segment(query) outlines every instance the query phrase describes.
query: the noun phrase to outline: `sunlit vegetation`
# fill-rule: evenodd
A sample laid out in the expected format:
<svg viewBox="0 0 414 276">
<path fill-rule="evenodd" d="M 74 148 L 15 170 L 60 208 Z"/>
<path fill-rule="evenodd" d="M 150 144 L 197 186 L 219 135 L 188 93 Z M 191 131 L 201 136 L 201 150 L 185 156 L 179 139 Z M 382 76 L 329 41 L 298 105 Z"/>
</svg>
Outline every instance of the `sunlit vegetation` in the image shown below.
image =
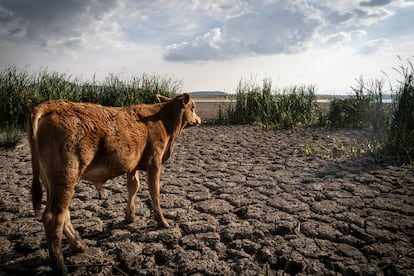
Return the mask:
<svg viewBox="0 0 414 276">
<path fill-rule="evenodd" d="M 140 103 L 153 103 L 156 101 L 155 94 L 160 94 L 171 97 L 177 93 L 181 88 L 181 82 L 163 76 L 142 74 L 138 76 L 134 76 L 128 80 L 124 80 L 115 75 L 111 74 L 102 81 L 97 81 L 95 78 L 90 81 L 84 81 L 70 75 L 44 70 L 38 72 L 32 73 L 25 69 L 19 71 L 15 66 L 11 66 L 0 72 L 0 147 L 5 148 L 10 148 L 20 140 L 28 115 L 33 107 L 40 103 L 48 100 L 63 99 L 78 102 L 90 102 L 110 106 L 122 106 Z"/>
<path fill-rule="evenodd" d="M 373 128 L 375 132 L 375 148 L 368 144 L 366 148 L 336 148 L 338 152 L 342 151 L 356 155 L 365 152 L 380 152 L 389 156 L 394 156 L 408 162 L 413 162 L 414 154 L 414 66 L 409 60 L 396 69 L 402 78 L 395 87 L 391 87 L 392 103 L 385 103 L 383 99 L 385 83 L 379 80 L 367 81 L 362 78 L 358 79 L 355 86 L 351 87 L 353 94 L 346 98 L 336 98 L 331 100 L 328 109 L 321 108 L 317 101 L 315 86 L 296 86 L 284 88 L 273 87 L 271 79 L 265 78 L 261 85 L 252 80 L 242 80 L 238 83 L 233 103 L 220 109 L 215 122 L 221 124 L 246 124 L 259 125 L 269 129 L 293 129 L 303 127 L 348 128 Z M 116 75 L 111 74 L 102 81 L 92 80 L 84 81 L 70 75 L 43 70 L 32 74 L 27 70 L 18 70 L 13 65 L 0 72 L 0 148 L 13 148 L 23 135 L 27 116 L 34 106 L 44 101 L 55 99 L 64 99 L 77 102 L 91 102 L 109 106 L 122 106 L 140 103 L 152 103 L 156 101 L 155 93 L 171 97 L 181 90 L 181 83 L 171 78 L 144 74 L 125 80 Z M 307 145 L 302 152 L 307 155 L 322 151 L 317 145 Z"/>
<path fill-rule="evenodd" d="M 220 108 L 216 123 L 223 124 L 246 124 L 261 125 L 267 128 L 278 129 L 289 129 L 309 126 L 331 128 L 373 128 L 375 136 L 375 142 L 367 145 L 367 149 L 342 149 L 347 153 L 356 153 L 367 152 L 396 157 L 404 161 L 413 162 L 414 154 L 414 65 L 408 60 L 408 65 L 402 65 L 396 69 L 402 77 L 396 88 L 391 88 L 392 103 L 384 103 L 384 81 L 357 79 L 357 86 L 351 87 L 353 94 L 345 98 L 335 98 L 331 100 L 328 110 L 324 110 L 319 107 L 314 86 L 297 86 L 281 89 L 272 88 L 272 80 L 264 79 L 262 85 L 258 85 L 253 81 L 240 81 L 236 90 L 235 102 L 224 108 Z M 303 149 L 306 155 L 319 150 L 317 146 L 310 146 Z"/>
<path fill-rule="evenodd" d="M 218 117 L 217 123 L 230 124 L 256 124 L 265 126 L 267 128 L 272 128 L 283 129 L 313 125 L 318 122 L 322 113 L 316 101 L 315 86 L 294 86 L 289 88 L 279 89 L 273 89 L 271 79 L 264 79 L 261 86 L 253 82 L 244 81 L 240 81 L 236 90 L 236 97 L 234 105 L 230 105 L 225 109 L 220 109 Z"/>
<path fill-rule="evenodd" d="M 401 65 L 397 70 L 401 73 L 402 79 L 397 88 L 393 91 L 394 93 L 393 105 L 390 123 L 387 132 L 385 146 L 388 154 L 396 155 L 412 163 L 414 156 L 414 66 L 409 60 L 407 66 Z"/>
</svg>

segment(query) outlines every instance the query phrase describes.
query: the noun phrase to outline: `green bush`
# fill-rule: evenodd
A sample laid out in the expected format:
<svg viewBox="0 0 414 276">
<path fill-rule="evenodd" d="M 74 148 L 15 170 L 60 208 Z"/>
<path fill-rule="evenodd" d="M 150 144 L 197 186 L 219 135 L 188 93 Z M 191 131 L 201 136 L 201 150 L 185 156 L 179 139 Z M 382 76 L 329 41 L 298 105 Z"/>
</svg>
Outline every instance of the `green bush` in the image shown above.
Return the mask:
<svg viewBox="0 0 414 276">
<path fill-rule="evenodd" d="M 357 87 L 351 87 L 354 93 L 353 95 L 348 98 L 336 99 L 331 100 L 329 110 L 327 116 L 327 126 L 337 128 L 355 128 L 372 127 L 382 133 L 388 124 L 389 114 L 389 110 L 383 102 L 383 82 L 379 80 L 371 81 L 365 81 L 361 78 L 359 78 Z"/>
<path fill-rule="evenodd" d="M 336 128 L 349 128 L 364 127 L 368 126 L 369 122 L 367 120 L 367 112 L 370 102 L 369 98 L 353 98 L 337 99 L 338 98 L 331 100 L 328 115 L 328 120 L 329 126 Z"/>
<path fill-rule="evenodd" d="M 274 117 L 273 122 L 280 128 L 285 129 L 293 127 L 309 126 L 317 124 L 321 115 L 321 111 L 319 105 L 317 104 L 314 86 L 295 86 L 288 89 L 284 89 L 281 94 L 276 96 L 276 112 L 274 112 Z"/>
<path fill-rule="evenodd" d="M 412 63 L 408 60 L 408 66 L 401 65 L 400 69 L 403 79 L 400 83 L 399 87 L 396 89 L 393 101 L 393 106 L 392 115 L 386 142 L 386 147 L 388 154 L 397 155 L 413 163 L 414 151 L 414 68 Z"/>
<path fill-rule="evenodd" d="M 25 70 L 18 72 L 15 67 L 10 67 L 0 73 L 0 129 L 8 127 L 12 125 L 22 126 L 26 120 L 26 116 L 31 108 L 33 99 L 33 96 L 30 88 L 33 82 L 33 77 Z"/>
<path fill-rule="evenodd" d="M 404 161 L 413 162 L 414 152 L 414 65 L 408 60 L 408 65 L 402 65 L 397 69 L 401 74 L 402 78 L 395 89 L 391 88 L 392 96 L 392 104 L 383 103 L 383 82 L 378 80 L 365 82 L 362 78 L 358 80 L 358 87 L 352 88 L 355 94 L 351 98 L 343 99 L 335 99 L 331 102 L 329 112 L 327 116 L 328 125 L 334 127 L 371 127 L 374 129 L 375 139 L 380 142 L 377 147 L 376 154 L 382 154 L 386 156 L 398 156 Z"/>
<path fill-rule="evenodd" d="M 269 90 L 271 85 L 267 79 L 264 79 L 263 89 L 259 86 L 251 83 L 240 81 L 236 91 L 236 102 L 235 107 L 230 106 L 227 112 L 228 119 L 229 123 L 237 124 L 252 123 L 258 123 L 269 119 L 266 115 L 266 110 L 262 109 L 262 106 L 271 105 L 271 100 L 268 96 Z"/>
<path fill-rule="evenodd" d="M 236 101 L 234 105 L 230 105 L 225 111 L 220 108 L 217 123 L 239 124 L 258 124 L 267 127 L 271 126 L 277 128 L 285 129 L 316 124 L 321 114 L 319 106 L 316 101 L 315 90 L 314 86 L 296 86 L 278 91 L 272 91 L 271 79 L 264 79 L 262 87 L 252 82 L 240 81 L 236 91 Z"/>
<path fill-rule="evenodd" d="M 23 135 L 23 131 L 21 129 L 14 127 L 7 127 L 0 130 L 0 149 L 11 149 L 15 147 L 20 141 Z"/>
</svg>

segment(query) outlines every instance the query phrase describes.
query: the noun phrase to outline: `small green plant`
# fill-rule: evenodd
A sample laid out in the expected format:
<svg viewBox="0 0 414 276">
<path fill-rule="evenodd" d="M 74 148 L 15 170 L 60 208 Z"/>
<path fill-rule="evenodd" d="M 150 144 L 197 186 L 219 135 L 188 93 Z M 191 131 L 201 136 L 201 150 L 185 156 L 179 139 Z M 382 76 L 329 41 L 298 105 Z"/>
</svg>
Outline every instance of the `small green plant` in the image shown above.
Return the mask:
<svg viewBox="0 0 414 276">
<path fill-rule="evenodd" d="M 0 149 L 11 149 L 15 147 L 20 141 L 23 135 L 23 131 L 18 128 L 12 127 L 7 127 L 0 130 Z"/>
<path fill-rule="evenodd" d="M 320 147 L 314 144 L 308 144 L 310 145 L 305 145 L 301 150 L 302 154 L 306 155 L 307 156 L 313 156 L 321 151 Z"/>
<path fill-rule="evenodd" d="M 226 116 L 225 109 L 221 104 L 218 109 L 218 113 L 216 118 L 214 122 L 214 123 L 219 124 L 225 124 L 227 120 Z"/>
<path fill-rule="evenodd" d="M 377 159 L 379 158 L 378 153 L 382 150 L 383 146 L 383 142 L 373 139 L 375 140 L 359 143 L 354 140 L 351 141 L 333 140 L 333 142 L 327 146 L 319 145 L 313 143 L 304 145 L 298 152 L 305 156 L 314 156 L 318 155 L 324 157 L 324 158 L 341 157 L 359 158 L 363 155 L 368 154 L 373 156 Z"/>
<path fill-rule="evenodd" d="M 362 275 L 361 270 L 361 268 L 357 265 L 349 265 L 346 267 L 346 271 L 347 273 L 345 274 L 352 275 Z"/>
</svg>

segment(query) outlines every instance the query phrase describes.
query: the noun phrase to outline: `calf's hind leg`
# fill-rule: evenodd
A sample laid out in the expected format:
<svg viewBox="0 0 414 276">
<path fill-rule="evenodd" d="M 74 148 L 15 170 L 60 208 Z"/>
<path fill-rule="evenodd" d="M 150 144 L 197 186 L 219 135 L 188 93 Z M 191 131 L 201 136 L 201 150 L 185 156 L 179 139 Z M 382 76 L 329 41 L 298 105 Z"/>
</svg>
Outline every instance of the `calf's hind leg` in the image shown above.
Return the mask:
<svg viewBox="0 0 414 276">
<path fill-rule="evenodd" d="M 137 170 L 135 171 L 127 174 L 127 183 L 128 197 L 128 201 L 126 209 L 126 221 L 129 222 L 133 222 L 135 218 L 135 212 L 136 208 L 135 207 L 135 202 L 136 194 L 139 189 L 140 185 L 139 178 L 139 171 Z"/>
<path fill-rule="evenodd" d="M 66 185 L 60 181 L 49 181 L 48 198 L 46 208 L 43 215 L 43 219 L 49 252 L 49 260 L 54 273 L 61 275 L 67 275 L 68 271 L 64 263 L 64 259 L 61 244 L 62 237 L 68 212 L 71 199 L 73 192 L 73 185 Z"/>
</svg>

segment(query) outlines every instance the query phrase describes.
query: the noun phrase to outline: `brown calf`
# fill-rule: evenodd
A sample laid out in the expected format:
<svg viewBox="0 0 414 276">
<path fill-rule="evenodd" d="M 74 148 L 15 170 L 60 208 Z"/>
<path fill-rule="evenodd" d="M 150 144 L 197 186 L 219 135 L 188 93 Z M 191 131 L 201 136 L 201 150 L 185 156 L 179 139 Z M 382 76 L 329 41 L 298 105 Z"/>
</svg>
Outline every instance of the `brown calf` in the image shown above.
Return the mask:
<svg viewBox="0 0 414 276">
<path fill-rule="evenodd" d="M 158 95 L 159 104 L 149 105 L 136 105 L 122 108 L 108 107 L 86 103 L 74 103 L 62 100 L 45 102 L 35 107 L 29 119 L 28 134 L 32 157 L 33 180 L 32 185 L 32 198 L 35 214 L 40 215 L 42 192 L 41 183 L 47 190 L 47 204 L 42 217 L 49 249 L 50 262 L 54 272 L 60 274 L 68 274 L 64 261 L 61 246 L 61 238 L 64 233 L 73 249 L 78 252 L 85 252 L 86 246 L 71 224 L 69 207 L 75 186 L 81 178 L 96 185 L 98 189 L 108 180 L 127 172 L 128 203 L 126 209 L 126 221 L 133 222 L 135 214 L 135 195 L 139 187 L 139 170 L 145 170 L 148 175 L 148 185 L 156 220 L 161 227 L 169 227 L 160 209 L 160 174 L 162 163 L 168 159 L 172 152 L 174 143 L 184 128 L 200 124 L 201 120 L 195 112 L 195 105 L 187 93 L 171 99 Z"/>
</svg>

